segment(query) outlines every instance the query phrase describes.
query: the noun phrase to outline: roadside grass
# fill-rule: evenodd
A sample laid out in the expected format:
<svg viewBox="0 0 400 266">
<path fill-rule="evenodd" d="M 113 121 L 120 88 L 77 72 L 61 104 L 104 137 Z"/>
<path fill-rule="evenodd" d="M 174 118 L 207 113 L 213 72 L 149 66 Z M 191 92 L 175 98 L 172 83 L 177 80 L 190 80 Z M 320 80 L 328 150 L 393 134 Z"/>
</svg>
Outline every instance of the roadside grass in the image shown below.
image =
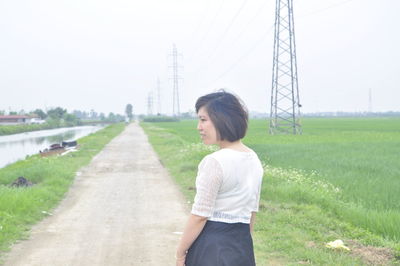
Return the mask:
<svg viewBox="0 0 400 266">
<path fill-rule="evenodd" d="M 109 141 L 123 131 L 125 125 L 120 123 L 114 124 L 78 140 L 80 147 L 78 151 L 70 153 L 64 156 L 42 157 L 38 155 L 31 156 L 25 160 L 19 161 L 0 169 L 0 255 L 9 249 L 10 245 L 19 239 L 27 237 L 31 226 L 48 215 L 51 215 L 51 210 L 56 206 L 66 193 L 74 179 L 78 170 L 83 166 L 87 165 L 91 160 Z M 8 186 L 21 175 L 34 183 L 34 186 L 26 188 L 17 188 Z"/>
<path fill-rule="evenodd" d="M 264 165 L 265 171 L 260 209 L 255 228 L 254 237 L 257 265 L 294 265 L 303 264 L 326 265 L 400 265 L 400 246 L 397 234 L 399 227 L 399 209 L 396 204 L 400 201 L 398 172 L 400 162 L 396 161 L 396 154 L 386 154 L 399 144 L 399 119 L 360 119 L 304 119 L 303 124 L 305 133 L 301 136 L 271 136 L 267 134 L 267 121 L 251 120 L 248 135 L 243 141 L 257 152 Z M 198 164 L 203 157 L 217 148 L 202 145 L 197 134 L 195 121 L 182 121 L 175 123 L 142 123 L 152 145 L 190 203 L 193 199 L 195 192 L 194 183 Z M 325 243 L 341 238 L 352 251 L 347 252 L 327 249 Z M 360 185 L 365 191 L 359 189 L 357 182 L 371 182 L 373 186 Z M 380 155 L 391 163 L 381 166 Z M 399 199 L 396 203 L 387 199 L 387 193 L 392 200 Z M 359 149 L 357 145 L 361 145 L 365 149 Z M 367 198 L 373 194 L 373 200 Z M 375 169 L 371 174 L 368 169 Z M 381 188 L 386 189 L 384 194 Z"/>
</svg>

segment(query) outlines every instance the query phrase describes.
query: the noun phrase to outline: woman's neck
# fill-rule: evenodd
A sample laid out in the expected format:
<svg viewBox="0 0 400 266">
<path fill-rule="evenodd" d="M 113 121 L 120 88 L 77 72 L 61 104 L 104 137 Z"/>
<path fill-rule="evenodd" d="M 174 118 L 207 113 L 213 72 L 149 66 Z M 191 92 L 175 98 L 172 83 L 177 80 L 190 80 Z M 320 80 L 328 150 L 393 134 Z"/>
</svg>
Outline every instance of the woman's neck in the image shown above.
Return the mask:
<svg viewBox="0 0 400 266">
<path fill-rule="evenodd" d="M 225 140 L 218 142 L 218 147 L 219 145 L 220 149 L 231 149 L 239 151 L 248 151 L 251 150 L 240 141 L 242 140 L 236 140 L 238 141 L 230 142 Z"/>
</svg>

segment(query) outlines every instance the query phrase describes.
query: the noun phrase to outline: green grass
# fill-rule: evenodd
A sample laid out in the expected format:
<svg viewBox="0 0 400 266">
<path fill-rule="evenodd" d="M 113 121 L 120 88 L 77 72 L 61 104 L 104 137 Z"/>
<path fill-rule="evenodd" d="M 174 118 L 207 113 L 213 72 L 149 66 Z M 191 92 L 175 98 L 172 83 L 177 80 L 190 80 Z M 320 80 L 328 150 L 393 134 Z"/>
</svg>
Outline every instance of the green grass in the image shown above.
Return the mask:
<svg viewBox="0 0 400 266">
<path fill-rule="evenodd" d="M 125 125 L 120 123 L 109 126 L 95 133 L 89 135 L 78 140 L 80 146 L 79 151 L 71 153 L 61 157 L 46 157 L 42 158 L 38 155 L 32 156 L 25 160 L 20 161 L 0 169 L 0 254 L 8 249 L 12 243 L 19 239 L 27 236 L 30 226 L 48 215 L 63 197 L 71 184 L 78 170 L 83 166 L 88 164 L 94 155 L 96 155 L 107 143 L 124 129 Z M 13 188 L 9 186 L 18 176 L 23 176 L 34 183 L 34 186 L 27 188 Z"/>
<path fill-rule="evenodd" d="M 266 121 L 258 120 L 251 120 L 248 135 L 243 141 L 256 151 L 264 164 L 265 172 L 262 192 L 261 209 L 255 229 L 254 238 L 258 265 L 295 265 L 301 263 L 309 263 L 319 265 L 362 265 L 368 263 L 368 255 L 362 256 L 355 252 L 357 245 L 386 247 L 393 256 L 400 254 L 400 183 L 400 161 L 398 155 L 400 148 L 400 118 L 354 119 L 303 119 L 303 136 L 269 136 Z M 194 194 L 194 181 L 198 164 L 203 157 L 217 148 L 200 145 L 195 121 L 183 121 L 178 123 L 142 123 L 150 140 L 156 150 L 185 195 L 192 201 Z M 336 252 L 325 248 L 325 243 L 342 238 L 354 252 Z M 382 264 L 397 264 L 400 262 L 389 255 Z M 379 263 L 372 260 L 372 264 Z"/>
<path fill-rule="evenodd" d="M 315 173 L 311 178 L 331 184 L 341 191 L 330 202 L 332 206 L 322 206 L 332 208 L 336 205 L 335 214 L 359 226 L 390 239 L 400 241 L 400 226 L 398 226 L 400 219 L 400 162 L 399 158 L 400 144 L 400 119 L 395 118 L 387 119 L 312 119 L 304 120 L 304 134 L 300 136 L 271 136 L 266 134 L 266 124 L 261 121 L 253 121 L 248 137 L 245 141 L 260 154 L 267 164 L 275 167 L 301 169 L 306 176 Z M 290 194 L 282 190 L 278 198 L 289 201 L 297 193 Z M 334 204 L 339 201 L 349 204 Z M 302 200 L 297 198 L 297 202 Z"/>
<path fill-rule="evenodd" d="M 33 124 L 29 124 L 7 125 L 0 125 L 0 136 L 7 135 L 16 134 L 20 133 L 27 132 L 42 130 L 57 128 L 66 127 L 72 127 L 80 125 L 83 125 L 83 123 L 65 122 L 61 122 L 63 123 L 55 123 Z"/>
<path fill-rule="evenodd" d="M 0 136 L 5 135 L 15 134 L 25 132 L 41 130 L 54 128 L 55 127 L 51 125 L 46 123 L 44 124 L 31 124 L 11 125 L 0 125 Z"/>
</svg>

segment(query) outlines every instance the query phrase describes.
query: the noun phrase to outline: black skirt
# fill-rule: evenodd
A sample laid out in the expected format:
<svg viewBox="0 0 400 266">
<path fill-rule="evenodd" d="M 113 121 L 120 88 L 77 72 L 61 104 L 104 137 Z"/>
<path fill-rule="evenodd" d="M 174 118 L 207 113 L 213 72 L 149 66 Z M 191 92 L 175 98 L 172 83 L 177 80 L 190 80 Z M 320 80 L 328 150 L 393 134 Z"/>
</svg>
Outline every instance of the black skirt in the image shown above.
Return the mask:
<svg viewBox="0 0 400 266">
<path fill-rule="evenodd" d="M 234 224 L 219 222 L 207 221 L 205 227 L 188 251 L 185 263 L 186 266 L 254 266 L 255 262 L 252 237 L 251 237 L 249 224 L 241 223 L 232 223 Z"/>
</svg>

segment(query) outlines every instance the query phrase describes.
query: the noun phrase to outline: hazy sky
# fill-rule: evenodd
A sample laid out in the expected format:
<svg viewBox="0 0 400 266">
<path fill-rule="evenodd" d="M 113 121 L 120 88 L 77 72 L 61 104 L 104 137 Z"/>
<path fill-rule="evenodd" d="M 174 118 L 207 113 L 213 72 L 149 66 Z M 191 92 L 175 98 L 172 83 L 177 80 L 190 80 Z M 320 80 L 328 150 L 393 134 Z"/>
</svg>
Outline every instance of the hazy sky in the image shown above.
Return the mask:
<svg viewBox="0 0 400 266">
<path fill-rule="evenodd" d="M 250 110 L 269 113 L 272 69 L 274 7 L 275 0 L 52 0 L 0 0 L 0 110 L 28 110 L 61 106 L 71 111 L 75 109 L 123 113 L 127 103 L 133 104 L 135 113 L 146 113 L 148 92 L 154 91 L 154 112 L 157 112 L 157 95 L 155 89 L 159 77 L 161 85 L 161 113 L 172 113 L 172 88 L 171 71 L 172 59 L 169 55 L 174 42 L 182 55 L 179 59 L 183 81 L 180 85 L 181 111 L 192 110 L 196 98 L 218 88 L 226 88 L 238 94 L 247 104 Z M 302 112 L 327 111 L 367 111 L 371 89 L 373 111 L 400 111 L 400 75 L 399 71 L 400 51 L 399 17 L 400 1 L 392 0 L 293 0 L 297 50 L 300 98 L 303 106 Z"/>
</svg>

